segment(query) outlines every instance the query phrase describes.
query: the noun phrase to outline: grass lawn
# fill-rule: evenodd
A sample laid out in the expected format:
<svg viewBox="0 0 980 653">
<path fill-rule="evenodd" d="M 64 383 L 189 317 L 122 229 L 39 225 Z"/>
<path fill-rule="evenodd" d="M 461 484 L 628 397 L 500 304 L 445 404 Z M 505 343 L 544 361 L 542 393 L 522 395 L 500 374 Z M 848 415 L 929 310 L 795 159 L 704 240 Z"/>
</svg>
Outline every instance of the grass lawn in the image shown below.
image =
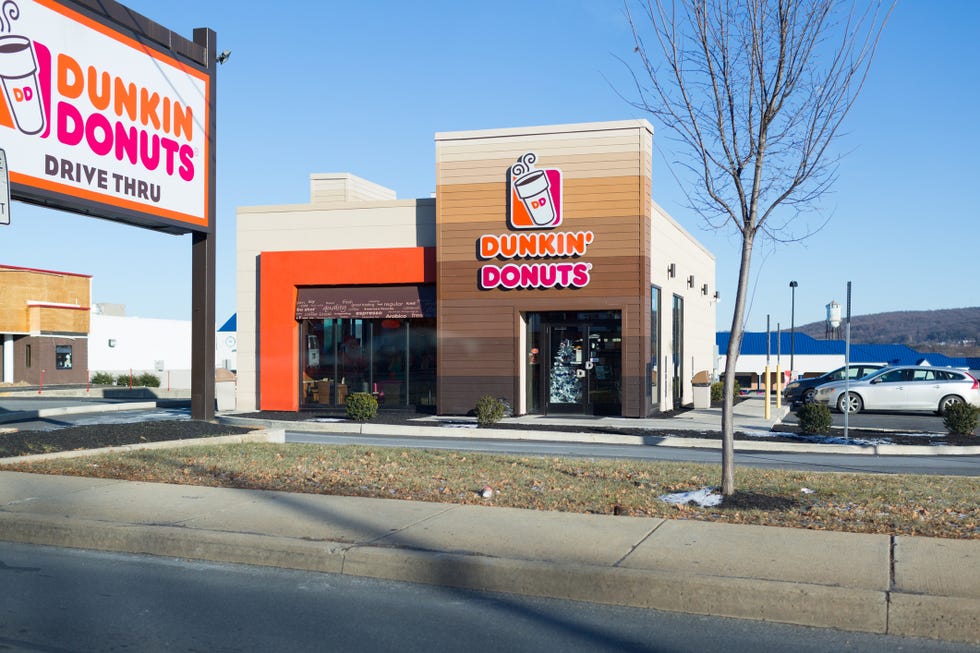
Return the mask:
<svg viewBox="0 0 980 653">
<path fill-rule="evenodd" d="M 669 504 L 658 498 L 664 494 L 716 486 L 720 481 L 720 465 L 522 456 L 350 446 L 299 444 L 234 444 L 100 454 L 68 459 L 5 465 L 2 469 L 26 472 L 90 476 L 141 481 L 440 502 L 492 505 L 531 509 L 687 519 L 856 532 L 980 539 L 980 478 L 829 473 L 736 468 L 737 494 L 715 507 Z M 485 487 L 493 489 L 491 498 L 481 496 Z"/>
</svg>

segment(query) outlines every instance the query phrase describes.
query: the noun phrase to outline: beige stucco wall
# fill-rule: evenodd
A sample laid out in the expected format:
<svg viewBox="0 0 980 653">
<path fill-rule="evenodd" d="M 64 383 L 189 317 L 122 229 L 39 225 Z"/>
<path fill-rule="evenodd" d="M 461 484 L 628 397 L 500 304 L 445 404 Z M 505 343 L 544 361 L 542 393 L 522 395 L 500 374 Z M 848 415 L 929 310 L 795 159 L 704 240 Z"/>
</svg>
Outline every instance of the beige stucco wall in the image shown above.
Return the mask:
<svg viewBox="0 0 980 653">
<path fill-rule="evenodd" d="M 312 204 L 359 201 L 387 201 L 397 199 L 395 191 L 348 173 L 316 173 L 311 175 L 310 184 L 310 195 Z"/>
<path fill-rule="evenodd" d="M 290 205 L 239 207 L 237 211 L 237 318 L 238 362 L 237 409 L 244 411 L 257 410 L 257 332 L 256 325 L 257 257 L 261 252 L 282 251 L 304 251 L 435 246 L 435 201 L 430 199 L 407 200 L 325 202 Z M 360 188 L 376 185 L 350 175 Z M 317 188 L 317 174 L 311 177 L 311 192 Z"/>
<path fill-rule="evenodd" d="M 661 301 L 659 315 L 661 346 L 658 369 L 660 377 L 661 410 L 673 409 L 672 370 L 668 362 L 671 356 L 672 318 L 672 300 L 675 295 L 682 297 L 684 305 L 684 331 L 682 384 L 682 404 L 693 403 L 692 377 L 699 371 L 706 370 L 714 375 L 716 366 L 715 346 L 716 332 L 716 301 L 715 257 L 654 202 L 651 235 L 651 284 L 661 289 Z M 667 272 L 670 264 L 674 264 L 675 274 L 672 278 Z M 688 278 L 694 276 L 693 288 L 689 286 Z M 702 288 L 707 283 L 707 294 Z"/>
</svg>

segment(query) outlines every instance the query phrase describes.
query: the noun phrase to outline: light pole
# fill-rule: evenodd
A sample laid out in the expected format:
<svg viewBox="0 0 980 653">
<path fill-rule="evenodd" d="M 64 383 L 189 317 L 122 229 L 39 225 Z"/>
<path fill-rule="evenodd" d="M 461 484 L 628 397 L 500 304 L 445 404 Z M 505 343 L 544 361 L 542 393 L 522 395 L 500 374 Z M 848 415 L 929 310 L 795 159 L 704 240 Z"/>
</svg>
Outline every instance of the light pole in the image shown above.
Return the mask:
<svg viewBox="0 0 980 653">
<path fill-rule="evenodd" d="M 792 279 L 789 283 L 789 287 L 791 288 L 791 330 L 790 353 L 790 366 L 791 378 L 795 371 L 794 361 L 795 347 L 795 291 L 798 286 L 798 282 Z"/>
</svg>

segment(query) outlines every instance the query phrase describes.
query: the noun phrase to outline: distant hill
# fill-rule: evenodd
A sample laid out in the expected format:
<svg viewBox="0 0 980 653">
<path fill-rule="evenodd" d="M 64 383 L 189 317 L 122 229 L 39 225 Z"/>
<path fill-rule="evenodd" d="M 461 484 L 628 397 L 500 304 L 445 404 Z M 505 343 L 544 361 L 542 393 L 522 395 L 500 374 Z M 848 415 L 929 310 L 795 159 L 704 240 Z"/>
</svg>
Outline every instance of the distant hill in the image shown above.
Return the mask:
<svg viewBox="0 0 980 653">
<path fill-rule="evenodd" d="M 942 353 L 951 356 L 962 356 L 975 357 L 980 356 L 980 307 L 922 311 L 898 311 L 851 317 L 851 342 L 866 344 L 904 344 L 919 351 Z M 798 331 L 819 339 L 826 338 L 826 322 L 816 322 L 796 327 Z M 843 338 L 844 330 L 842 325 L 839 338 Z"/>
</svg>

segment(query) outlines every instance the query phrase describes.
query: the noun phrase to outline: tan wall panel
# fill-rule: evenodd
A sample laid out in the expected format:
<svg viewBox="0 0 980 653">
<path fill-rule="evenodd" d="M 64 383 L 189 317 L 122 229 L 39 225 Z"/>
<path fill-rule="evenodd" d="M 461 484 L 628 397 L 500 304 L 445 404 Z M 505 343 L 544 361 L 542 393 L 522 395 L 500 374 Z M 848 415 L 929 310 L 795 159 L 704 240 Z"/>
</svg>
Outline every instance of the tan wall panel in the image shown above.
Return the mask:
<svg viewBox="0 0 980 653">
<path fill-rule="evenodd" d="M 634 204 L 632 213 L 624 213 L 597 219 L 592 216 L 566 216 L 561 226 L 553 231 L 574 231 L 585 230 L 600 234 L 619 233 L 632 236 L 640 240 L 641 236 L 638 227 L 641 220 L 646 218 L 635 210 L 639 208 Z M 455 236 L 466 237 L 475 242 L 482 235 L 491 234 L 520 233 L 509 231 L 505 222 L 488 215 L 487 219 L 445 222 L 439 225 L 440 237 Z"/>
<path fill-rule="evenodd" d="M 85 334 L 89 333 L 89 311 L 41 307 L 31 307 L 30 311 L 33 331 L 64 333 Z"/>
<path fill-rule="evenodd" d="M 25 304 L 18 307 L 14 305 L 7 306 L 0 302 L 0 332 L 5 333 L 26 333 L 30 330 L 28 310 Z"/>
<path fill-rule="evenodd" d="M 610 162 L 570 165 L 561 161 L 540 162 L 540 168 L 557 168 L 561 170 L 565 182 L 572 181 L 577 181 L 590 178 L 600 178 L 610 176 L 631 177 L 637 177 L 641 175 L 642 171 L 637 162 L 630 163 L 611 161 Z M 448 187 L 458 184 L 473 184 L 497 182 L 505 175 L 508 166 L 500 167 L 493 165 L 482 171 L 444 173 L 437 176 L 439 186 Z"/>
<path fill-rule="evenodd" d="M 25 333 L 32 330 L 30 313 L 27 302 L 75 305 L 88 308 L 90 301 L 90 277 L 52 272 L 0 268 L 0 331 Z M 44 329 L 69 331 L 73 333 L 88 333 L 87 311 L 86 316 L 82 322 L 77 319 L 70 321 L 71 329 Z M 78 325 L 84 325 L 84 329 L 77 331 Z"/>
<path fill-rule="evenodd" d="M 636 214 L 639 201 L 638 192 L 634 198 L 620 196 L 613 201 L 600 194 L 592 194 L 578 199 L 567 210 L 563 210 L 563 224 L 557 229 L 566 229 L 568 219 L 583 219 L 587 218 L 594 221 L 609 218 L 622 217 Z M 489 221 L 498 215 L 503 215 L 506 221 L 506 206 L 504 202 L 496 203 L 485 202 L 462 206 L 452 205 L 453 217 L 445 222 L 470 224 L 479 221 Z"/>
<path fill-rule="evenodd" d="M 625 214 L 636 214 L 645 196 L 643 192 L 645 184 L 638 175 L 613 177 L 605 176 L 587 180 L 566 180 L 563 184 L 564 207 L 567 212 L 565 218 L 583 217 L 600 218 Z M 506 182 L 501 179 L 496 183 L 466 184 L 453 191 L 453 186 L 437 186 L 439 224 L 477 221 L 481 219 L 507 222 L 507 208 Z"/>
<path fill-rule="evenodd" d="M 533 151 L 537 148 L 546 148 L 548 152 L 563 156 L 580 155 L 600 155 L 610 152 L 635 152 L 638 142 L 637 129 L 627 131 L 598 133 L 578 132 L 557 137 L 549 135 L 470 140 L 453 140 L 441 139 L 437 140 L 439 147 L 438 163 L 487 159 L 513 159 L 515 150 Z"/>
</svg>

